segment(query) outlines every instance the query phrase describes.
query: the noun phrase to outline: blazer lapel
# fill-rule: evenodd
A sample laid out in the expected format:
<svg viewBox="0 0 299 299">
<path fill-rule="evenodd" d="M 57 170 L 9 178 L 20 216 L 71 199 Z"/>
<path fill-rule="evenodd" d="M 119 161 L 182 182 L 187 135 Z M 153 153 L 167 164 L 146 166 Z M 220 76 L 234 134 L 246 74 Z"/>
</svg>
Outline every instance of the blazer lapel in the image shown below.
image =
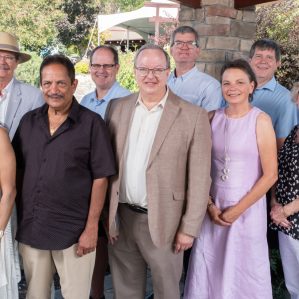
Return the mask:
<svg viewBox="0 0 299 299">
<path fill-rule="evenodd" d="M 119 133 L 117 134 L 118 144 L 119 144 L 117 148 L 119 157 L 120 157 L 120 165 L 122 165 L 122 162 L 125 149 L 126 142 L 130 126 L 131 126 L 132 118 L 138 96 L 138 92 L 137 94 L 133 94 L 128 100 L 128 104 L 127 102 L 123 102 L 120 120 L 119 119 L 118 131 Z"/>
<path fill-rule="evenodd" d="M 11 91 L 11 93 L 7 109 L 5 123 L 7 126 L 9 131 L 11 129 L 13 122 L 19 106 L 21 102 L 21 92 L 20 88 L 19 83 L 15 78 L 13 84 Z"/>
<path fill-rule="evenodd" d="M 174 94 L 169 90 L 169 94 L 159 123 L 156 134 L 151 151 L 147 167 L 149 167 L 157 154 L 171 127 L 175 120 L 180 109 L 179 107 L 179 103 Z"/>
</svg>

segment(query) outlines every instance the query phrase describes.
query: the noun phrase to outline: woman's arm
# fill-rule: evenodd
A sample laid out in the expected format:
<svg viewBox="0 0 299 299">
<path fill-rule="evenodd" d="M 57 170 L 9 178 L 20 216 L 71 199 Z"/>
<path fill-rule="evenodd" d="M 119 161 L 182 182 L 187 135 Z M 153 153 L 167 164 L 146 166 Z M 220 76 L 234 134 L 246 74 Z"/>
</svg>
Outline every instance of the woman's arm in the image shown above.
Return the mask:
<svg viewBox="0 0 299 299">
<path fill-rule="evenodd" d="M 225 221 L 230 223 L 234 222 L 237 218 L 266 193 L 277 180 L 277 154 L 276 139 L 274 131 L 270 117 L 264 113 L 260 113 L 257 119 L 256 129 L 257 143 L 261 162 L 262 170 L 262 175 L 260 178 L 248 193 L 240 200 L 238 204 L 228 208 L 224 211 L 220 217 Z"/>
<path fill-rule="evenodd" d="M 16 170 L 16 164 L 14 152 L 11 145 L 8 135 L 5 129 L 0 128 L 0 184 L 2 195 L 0 203 L 0 230 L 5 230 L 7 224 L 12 211 L 16 194 L 15 182 Z"/>
</svg>

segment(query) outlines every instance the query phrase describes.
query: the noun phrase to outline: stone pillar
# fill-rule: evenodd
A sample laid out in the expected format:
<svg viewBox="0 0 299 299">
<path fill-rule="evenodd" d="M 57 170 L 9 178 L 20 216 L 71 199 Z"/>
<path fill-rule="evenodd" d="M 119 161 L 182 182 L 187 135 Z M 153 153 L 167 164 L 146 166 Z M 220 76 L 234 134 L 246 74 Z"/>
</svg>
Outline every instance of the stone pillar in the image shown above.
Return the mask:
<svg viewBox="0 0 299 299">
<path fill-rule="evenodd" d="M 221 66 L 226 61 L 238 58 L 248 58 L 249 51 L 255 37 L 256 27 L 256 15 L 253 6 L 243 10 L 238 10 L 234 9 L 234 0 L 201 0 L 202 8 L 198 9 L 193 9 L 182 5 L 179 15 L 180 25 L 188 25 L 193 27 L 200 34 L 200 45 L 201 51 L 197 61 L 197 65 L 200 70 L 209 74 L 219 79 Z"/>
</svg>

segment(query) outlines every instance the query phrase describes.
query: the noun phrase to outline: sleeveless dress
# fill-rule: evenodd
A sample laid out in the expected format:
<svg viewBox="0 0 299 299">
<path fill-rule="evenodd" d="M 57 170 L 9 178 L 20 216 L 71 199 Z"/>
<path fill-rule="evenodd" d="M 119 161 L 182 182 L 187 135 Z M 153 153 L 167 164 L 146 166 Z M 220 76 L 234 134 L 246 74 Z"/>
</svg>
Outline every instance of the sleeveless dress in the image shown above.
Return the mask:
<svg viewBox="0 0 299 299">
<path fill-rule="evenodd" d="M 19 258 L 17 244 L 15 240 L 16 226 L 17 228 L 16 217 L 16 210 L 14 207 L 12 215 L 9 220 L 0 243 L 0 299 L 19 299 L 18 290 L 18 283 L 21 278 L 19 262 Z M 0 193 L 0 201 L 1 199 L 1 191 Z"/>
<path fill-rule="evenodd" d="M 192 251 L 186 280 L 184 298 L 189 299 L 272 299 L 272 295 L 268 249 L 266 235 L 267 227 L 266 204 L 265 195 L 240 216 L 231 226 L 227 227 L 214 224 L 206 214 L 199 237 L 195 241 Z M 212 129 L 212 168 L 211 173 L 212 179 L 211 194 L 214 199 L 216 206 L 222 210 L 237 203 L 242 197 L 248 193 L 260 177 L 262 172 L 256 137 L 256 123 L 257 117 L 262 111 L 254 107 L 245 116 L 235 119 L 226 117 L 223 108 L 216 111 L 211 125 Z M 226 151 L 230 159 L 227 165 L 229 169 L 228 177 L 225 181 L 221 178 L 224 165 L 225 141 L 226 136 Z"/>
</svg>

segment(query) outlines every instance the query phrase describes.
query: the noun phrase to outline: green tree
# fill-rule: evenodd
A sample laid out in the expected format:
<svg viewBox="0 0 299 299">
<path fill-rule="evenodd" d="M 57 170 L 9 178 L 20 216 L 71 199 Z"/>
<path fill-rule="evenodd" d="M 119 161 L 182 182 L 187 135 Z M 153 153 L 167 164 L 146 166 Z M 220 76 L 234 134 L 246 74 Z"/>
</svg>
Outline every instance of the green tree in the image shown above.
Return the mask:
<svg viewBox="0 0 299 299">
<path fill-rule="evenodd" d="M 61 17 L 61 13 L 58 9 L 59 0 L 8 0 L 4 1 L 0 1 L 0 30 L 9 32 L 17 35 L 21 44 L 24 49 L 32 51 L 39 51 L 53 42 L 57 34 L 57 29 L 55 25 L 56 20 Z"/>
<path fill-rule="evenodd" d="M 275 40 L 280 44 L 282 53 L 282 64 L 277 73 L 277 78 L 279 82 L 288 88 L 291 88 L 293 83 L 299 80 L 299 4 L 299 0 L 287 0 L 283 1 L 278 1 L 274 3 L 257 6 L 257 38 L 269 38 Z"/>
</svg>

